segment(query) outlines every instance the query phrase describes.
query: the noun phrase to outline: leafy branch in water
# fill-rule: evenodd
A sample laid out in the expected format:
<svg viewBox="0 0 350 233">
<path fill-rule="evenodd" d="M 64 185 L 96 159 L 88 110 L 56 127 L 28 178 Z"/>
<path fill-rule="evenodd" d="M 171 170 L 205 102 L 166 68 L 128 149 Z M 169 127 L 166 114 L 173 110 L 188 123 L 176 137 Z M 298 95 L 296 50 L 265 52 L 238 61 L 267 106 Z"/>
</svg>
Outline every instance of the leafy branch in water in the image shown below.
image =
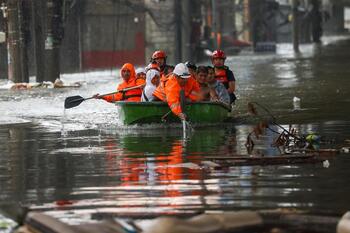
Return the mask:
<svg viewBox="0 0 350 233">
<path fill-rule="evenodd" d="M 260 118 L 260 121 L 253 129 L 248 135 L 245 145 L 249 154 L 251 154 L 254 148 L 255 143 L 251 136 L 253 135 L 258 139 L 264 134 L 267 129 L 274 133 L 278 134 L 277 138 L 274 141 L 271 146 L 278 148 L 281 154 L 286 152 L 288 148 L 289 149 L 296 146 L 300 148 L 305 145 L 305 139 L 298 136 L 296 129 L 291 127 L 290 125 L 288 130 L 276 122 L 276 117 L 264 106 L 256 102 L 248 102 L 248 112 L 252 115 L 256 117 Z M 269 118 L 265 119 L 264 117 L 259 115 L 256 106 L 263 110 L 267 113 Z M 272 129 L 269 125 L 271 124 L 276 126 L 282 130 L 282 133 Z"/>
</svg>

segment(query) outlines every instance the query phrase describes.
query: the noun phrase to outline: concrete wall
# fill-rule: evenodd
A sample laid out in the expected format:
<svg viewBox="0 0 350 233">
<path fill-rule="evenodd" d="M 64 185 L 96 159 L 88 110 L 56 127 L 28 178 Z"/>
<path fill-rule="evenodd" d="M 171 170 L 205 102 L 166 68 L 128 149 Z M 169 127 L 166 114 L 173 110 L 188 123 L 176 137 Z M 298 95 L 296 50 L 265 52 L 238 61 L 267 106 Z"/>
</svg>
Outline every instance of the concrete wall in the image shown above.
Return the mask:
<svg viewBox="0 0 350 233">
<path fill-rule="evenodd" d="M 67 73 L 76 72 L 80 70 L 80 66 L 79 33 L 79 16 L 78 18 L 79 13 L 78 9 L 74 9 L 76 10 L 69 15 L 65 24 L 65 35 L 62 41 L 61 48 L 61 61 L 60 59 L 61 69 L 62 73 Z"/>
<path fill-rule="evenodd" d="M 77 72 L 82 70 L 105 69 L 119 67 L 127 62 L 137 65 L 145 65 L 145 12 L 134 5 L 126 5 L 125 1 L 103 0 L 84 0 L 71 8 L 65 22 L 65 31 L 63 40 L 61 46 L 61 73 Z M 2 44 L 0 46 L 0 78 L 4 77 L 7 72 L 7 63 L 6 59 L 7 55 L 6 46 Z M 34 53 L 31 43 L 28 49 L 30 75 L 35 75 Z M 139 0 L 137 1 L 130 1 L 142 6 L 143 2 Z"/>
<path fill-rule="evenodd" d="M 144 27 L 145 21 L 144 12 L 140 12 L 119 2 L 107 0 L 93 1 L 95 0 L 86 0 L 85 7 L 80 23 L 81 27 L 81 49 L 82 65 L 83 69 L 88 69 L 109 68 L 122 65 L 127 62 L 137 65 L 141 65 L 145 64 L 144 60 L 145 48 Z"/>
<path fill-rule="evenodd" d="M 333 3 L 327 0 L 323 0 L 323 9 L 329 18 L 324 18 L 324 33 L 327 34 L 332 34 L 341 33 L 345 31 L 344 25 L 345 21 L 344 20 L 344 6 Z"/>
<path fill-rule="evenodd" d="M 145 4 L 149 11 L 145 18 L 146 46 L 145 57 L 146 63 L 150 60 L 152 53 L 156 50 L 164 50 L 166 53 L 168 58 L 167 63 L 170 64 L 174 64 L 175 60 L 175 28 L 174 1 L 163 1 L 149 0 L 145 0 Z"/>
</svg>

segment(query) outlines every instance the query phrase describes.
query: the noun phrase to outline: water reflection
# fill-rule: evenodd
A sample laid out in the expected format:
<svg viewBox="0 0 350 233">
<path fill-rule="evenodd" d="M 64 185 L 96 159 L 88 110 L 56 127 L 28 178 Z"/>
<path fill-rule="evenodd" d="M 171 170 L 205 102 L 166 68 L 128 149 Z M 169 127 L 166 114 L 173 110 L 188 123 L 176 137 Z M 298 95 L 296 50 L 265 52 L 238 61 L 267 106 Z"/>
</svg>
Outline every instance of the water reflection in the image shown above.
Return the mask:
<svg viewBox="0 0 350 233">
<path fill-rule="evenodd" d="M 341 167 L 349 165 L 346 159 L 339 163 L 332 161 L 329 169 L 324 169 L 322 165 L 250 167 L 218 166 L 209 159 L 246 154 L 243 142 L 253 127 L 241 125 L 224 125 L 220 128 L 197 129 L 189 139 L 184 141 L 181 135 L 181 129 L 152 131 L 147 133 L 122 134 L 91 130 L 87 131 L 71 132 L 64 138 L 60 137 L 60 133 L 45 133 L 32 125 L 24 127 L 8 126 L 0 129 L 0 139 L 6 143 L 0 145 L 3 154 L 0 158 L 0 182 L 2 202 L 16 201 L 31 205 L 32 209 L 45 211 L 49 214 L 71 222 L 90 221 L 98 215 L 134 215 L 185 214 L 202 212 L 208 210 L 217 210 L 241 208 L 265 208 L 292 207 L 318 209 L 326 207 L 339 211 L 348 208 L 338 202 L 347 203 L 331 188 L 348 182 L 347 178 L 333 184 L 327 182 L 328 189 L 320 189 L 318 179 L 325 179 L 330 173 L 336 179 L 344 172 Z M 349 128 L 349 122 L 329 122 L 324 124 L 296 125 L 299 132 L 315 131 L 329 133 L 332 137 L 345 128 Z M 257 149 L 268 155 L 275 155 L 276 151 L 267 147 L 275 137 L 272 133 L 258 140 Z M 324 198 L 340 198 L 336 203 L 324 202 Z M 315 197 L 315 194 L 325 193 L 329 196 Z M 345 194 L 350 194 L 350 190 L 346 188 L 341 191 Z"/>
<path fill-rule="evenodd" d="M 86 77 L 88 84 L 79 90 L 48 90 L 16 92 L 0 91 L 0 105 L 4 112 L 0 119 L 0 203 L 19 202 L 30 205 L 32 209 L 42 210 L 65 221 L 75 222 L 96 220 L 100 215 L 147 215 L 196 213 L 211 210 L 225 210 L 293 207 L 314 211 L 344 212 L 349 209 L 348 197 L 350 193 L 349 158 L 347 154 L 342 154 L 330 162 L 329 168 L 325 168 L 320 164 L 277 166 L 252 166 L 238 167 L 228 164 L 220 166 L 222 158 L 248 154 L 244 144 L 254 125 L 242 124 L 250 121 L 246 113 L 246 102 L 257 101 L 270 109 L 284 127 L 289 128 L 289 123 L 302 134 L 314 132 L 333 140 L 337 148 L 350 145 L 344 140 L 350 138 L 349 106 L 350 98 L 350 88 L 347 79 L 350 73 L 348 68 L 350 41 L 345 40 L 336 44 L 330 44 L 317 48 L 310 46 L 302 46 L 300 55 L 293 54 L 292 47 L 281 48 L 277 54 L 232 57 L 227 59 L 228 64 L 234 69 L 237 80 L 239 97 L 234 114 L 240 119 L 233 123 L 196 130 L 188 140 L 183 140 L 181 127 L 161 127 L 157 126 L 121 128 L 116 126 L 118 121 L 117 111 L 113 105 L 92 100 L 66 112 L 66 118 L 62 119 L 62 104 L 65 97 L 71 95 L 89 96 L 95 92 L 106 93 L 115 85 L 115 79 L 111 74 L 95 77 Z M 273 156 L 278 152 L 269 146 L 276 136 L 269 131 L 266 136 L 255 139 L 257 152 L 266 156 Z M 293 106 L 293 96 L 301 99 L 301 106 Z"/>
</svg>

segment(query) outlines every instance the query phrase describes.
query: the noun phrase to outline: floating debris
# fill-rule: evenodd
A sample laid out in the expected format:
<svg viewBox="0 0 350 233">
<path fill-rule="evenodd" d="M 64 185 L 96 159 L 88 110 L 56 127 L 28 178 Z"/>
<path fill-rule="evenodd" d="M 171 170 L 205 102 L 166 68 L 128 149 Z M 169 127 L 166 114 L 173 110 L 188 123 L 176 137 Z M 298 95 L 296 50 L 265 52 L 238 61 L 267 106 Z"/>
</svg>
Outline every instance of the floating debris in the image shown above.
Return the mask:
<svg viewBox="0 0 350 233">
<path fill-rule="evenodd" d="M 297 97 L 294 97 L 293 100 L 293 110 L 300 110 L 301 108 L 301 99 Z"/>
<path fill-rule="evenodd" d="M 329 168 L 330 164 L 328 160 L 324 160 L 326 161 L 322 161 L 324 162 L 322 163 L 324 168 Z"/>
<path fill-rule="evenodd" d="M 15 83 L 11 81 L 8 81 L 7 84 L 0 86 L 0 89 L 15 90 L 26 90 L 38 88 L 44 88 L 48 89 L 57 88 L 74 88 L 81 87 L 82 83 L 80 82 L 64 82 L 60 79 L 56 79 L 55 82 L 45 81 L 41 83 L 37 82 L 23 83 Z"/>
<path fill-rule="evenodd" d="M 0 217 L 0 232 L 4 233 L 8 233 L 13 232 L 13 228 L 15 228 L 17 224 L 12 220 L 4 217 L 1 214 Z"/>
<path fill-rule="evenodd" d="M 299 102 L 300 102 L 301 99 L 298 97 L 294 97 L 293 100 L 294 103 Z"/>
<path fill-rule="evenodd" d="M 350 149 L 349 147 L 343 147 L 342 149 L 341 147 L 341 152 L 344 153 L 349 153 Z"/>
</svg>

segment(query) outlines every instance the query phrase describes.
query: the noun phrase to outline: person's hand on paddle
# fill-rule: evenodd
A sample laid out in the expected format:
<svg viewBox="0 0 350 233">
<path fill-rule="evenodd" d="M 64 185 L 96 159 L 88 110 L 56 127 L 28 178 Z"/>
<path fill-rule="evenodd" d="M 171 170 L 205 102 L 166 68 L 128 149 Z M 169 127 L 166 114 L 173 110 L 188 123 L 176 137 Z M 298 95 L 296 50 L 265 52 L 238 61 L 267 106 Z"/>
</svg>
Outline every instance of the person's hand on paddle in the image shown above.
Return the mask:
<svg viewBox="0 0 350 233">
<path fill-rule="evenodd" d="M 186 121 L 187 120 L 187 116 L 183 113 L 181 113 L 177 116 L 183 121 Z"/>
</svg>

